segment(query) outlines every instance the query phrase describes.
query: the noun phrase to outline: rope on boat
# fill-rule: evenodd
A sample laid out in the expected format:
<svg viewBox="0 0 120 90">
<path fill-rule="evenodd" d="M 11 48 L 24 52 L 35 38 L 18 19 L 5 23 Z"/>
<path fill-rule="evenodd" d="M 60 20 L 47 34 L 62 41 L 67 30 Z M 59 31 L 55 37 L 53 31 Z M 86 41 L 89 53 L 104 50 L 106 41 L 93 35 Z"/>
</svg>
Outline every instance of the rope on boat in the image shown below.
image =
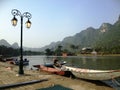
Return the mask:
<svg viewBox="0 0 120 90">
<path fill-rule="evenodd" d="M 116 79 L 112 78 L 113 85 L 115 82 L 119 87 L 120 85 L 120 84 Z"/>
</svg>

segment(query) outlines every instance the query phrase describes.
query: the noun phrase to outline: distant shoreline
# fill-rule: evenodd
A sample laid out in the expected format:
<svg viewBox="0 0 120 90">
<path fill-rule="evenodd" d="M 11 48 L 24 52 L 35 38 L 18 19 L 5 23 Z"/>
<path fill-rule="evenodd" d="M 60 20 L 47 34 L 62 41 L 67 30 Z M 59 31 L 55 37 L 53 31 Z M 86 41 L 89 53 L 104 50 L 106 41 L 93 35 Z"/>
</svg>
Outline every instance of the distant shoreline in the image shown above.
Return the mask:
<svg viewBox="0 0 120 90">
<path fill-rule="evenodd" d="M 104 55 L 100 54 L 95 54 L 97 55 L 89 54 L 80 54 L 76 56 L 120 56 L 120 54 L 102 54 Z"/>
</svg>

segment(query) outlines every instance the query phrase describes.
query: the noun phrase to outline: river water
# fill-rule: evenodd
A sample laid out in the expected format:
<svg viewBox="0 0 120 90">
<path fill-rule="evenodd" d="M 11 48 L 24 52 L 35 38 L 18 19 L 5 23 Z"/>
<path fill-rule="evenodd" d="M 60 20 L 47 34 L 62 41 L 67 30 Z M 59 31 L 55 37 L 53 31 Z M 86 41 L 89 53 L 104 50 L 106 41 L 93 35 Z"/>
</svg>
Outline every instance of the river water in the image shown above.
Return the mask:
<svg viewBox="0 0 120 90">
<path fill-rule="evenodd" d="M 53 56 L 48 56 L 50 57 L 42 56 L 25 56 L 22 58 L 27 58 L 29 61 L 29 65 L 24 67 L 24 69 L 29 69 L 33 68 L 34 69 L 33 65 L 43 64 L 48 63 L 53 63 L 53 59 L 56 58 L 58 58 L 59 61 L 66 61 L 67 63 L 66 65 L 74 67 L 84 68 L 84 69 L 86 68 L 87 69 L 108 70 L 117 70 L 115 69 L 119 70 L 118 69 L 120 70 L 120 56 L 71 56 L 63 57 L 57 56 L 59 57 Z M 117 81 L 119 84 L 119 85 L 118 85 L 114 83 L 112 82 L 114 81 L 102 81 L 105 83 L 115 88 L 117 89 L 115 90 L 120 90 L 120 82 L 120 78 L 118 78 Z"/>
<path fill-rule="evenodd" d="M 70 56 L 66 57 L 57 57 L 59 61 L 66 61 L 67 63 L 67 65 L 75 67 L 83 68 L 92 69 L 96 69 L 107 70 L 111 70 L 120 69 L 120 56 Z M 56 56 L 48 56 L 50 57 L 42 56 L 24 56 L 24 58 L 27 58 L 30 62 L 29 61 L 29 66 L 27 66 L 27 68 L 31 68 L 33 66 L 31 65 L 41 64 L 48 63 L 52 63 L 54 58 L 56 58 Z"/>
</svg>

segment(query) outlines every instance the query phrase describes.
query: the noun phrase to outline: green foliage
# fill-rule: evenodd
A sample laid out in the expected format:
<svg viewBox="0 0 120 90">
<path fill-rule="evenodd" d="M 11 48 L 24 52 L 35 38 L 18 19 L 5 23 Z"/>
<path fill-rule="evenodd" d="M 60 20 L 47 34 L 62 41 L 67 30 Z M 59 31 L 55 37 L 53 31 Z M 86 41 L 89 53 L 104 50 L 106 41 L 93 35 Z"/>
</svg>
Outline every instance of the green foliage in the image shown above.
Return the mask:
<svg viewBox="0 0 120 90">
<path fill-rule="evenodd" d="M 19 56 L 20 54 L 20 49 L 14 49 L 10 47 L 7 47 L 3 45 L 1 46 L 0 47 L 0 55 L 4 55 L 2 56 L 6 57 Z M 38 52 L 28 51 L 23 51 L 23 55 L 39 55 L 44 54 L 42 52 Z"/>
<path fill-rule="evenodd" d="M 58 45 L 57 49 L 55 51 L 55 55 L 60 56 L 62 55 L 62 46 L 60 45 Z"/>
<path fill-rule="evenodd" d="M 45 48 L 45 53 L 47 56 L 52 55 L 55 53 L 50 49 L 48 47 L 46 50 Z"/>
<path fill-rule="evenodd" d="M 99 51 L 102 52 L 106 53 L 106 54 L 110 53 L 111 54 L 120 54 L 120 26 L 119 26 L 115 24 L 110 28 L 108 29 L 110 30 L 102 34 L 99 40 L 97 41 L 96 42 L 95 48 L 98 49 L 99 47 Z"/>
<path fill-rule="evenodd" d="M 2 45 L 1 47 L 0 45 L 0 55 L 2 55 L 6 57 L 13 56 L 18 56 L 20 53 L 18 49 L 14 49 L 10 47 L 7 47 Z"/>
<path fill-rule="evenodd" d="M 112 25 L 108 23 L 104 23 L 97 29 L 90 27 L 85 30 L 83 30 L 75 35 L 74 36 L 70 36 L 65 38 L 61 41 L 54 43 L 51 44 L 47 46 L 47 49 L 49 49 L 44 51 L 46 51 L 46 55 L 62 55 L 63 51 L 64 52 L 68 54 L 73 55 L 77 54 L 81 52 L 82 48 L 90 47 L 91 48 L 99 53 L 112 54 L 120 54 L 120 16 L 117 22 L 116 20 L 116 23 Z M 56 47 L 57 45 L 57 49 Z M 50 49 L 51 48 L 53 49 Z"/>
<path fill-rule="evenodd" d="M 45 53 L 41 52 L 29 51 L 25 51 L 24 50 L 23 55 L 43 55 Z"/>
<path fill-rule="evenodd" d="M 66 37 L 61 43 L 61 46 L 62 44 L 64 49 L 69 49 L 67 50 L 72 51 L 79 52 L 82 48 L 86 47 L 90 47 L 97 51 L 99 53 L 114 54 L 120 54 L 120 16 L 119 19 L 114 25 L 112 25 L 108 23 L 104 23 L 99 27 L 101 28 L 95 29 L 91 27 L 90 27 L 85 30 L 81 31 L 81 32 L 76 34 L 76 35 L 70 37 Z M 79 46 L 79 49 L 78 47 L 75 51 L 75 46 Z"/>
</svg>

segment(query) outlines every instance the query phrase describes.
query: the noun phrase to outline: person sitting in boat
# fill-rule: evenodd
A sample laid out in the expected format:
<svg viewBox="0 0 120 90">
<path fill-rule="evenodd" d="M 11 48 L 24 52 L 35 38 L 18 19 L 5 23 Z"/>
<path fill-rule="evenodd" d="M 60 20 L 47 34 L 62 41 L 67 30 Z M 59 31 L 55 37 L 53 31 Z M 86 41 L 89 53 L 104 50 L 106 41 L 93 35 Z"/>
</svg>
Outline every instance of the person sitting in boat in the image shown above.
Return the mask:
<svg viewBox="0 0 120 90">
<path fill-rule="evenodd" d="M 24 60 L 25 61 L 27 61 L 26 57 Z"/>
<path fill-rule="evenodd" d="M 25 62 L 29 62 L 29 61 L 26 57 L 24 60 Z"/>
<path fill-rule="evenodd" d="M 54 65 L 57 67 L 61 67 L 61 64 L 57 61 L 59 60 L 55 58 L 54 61 Z"/>
</svg>

